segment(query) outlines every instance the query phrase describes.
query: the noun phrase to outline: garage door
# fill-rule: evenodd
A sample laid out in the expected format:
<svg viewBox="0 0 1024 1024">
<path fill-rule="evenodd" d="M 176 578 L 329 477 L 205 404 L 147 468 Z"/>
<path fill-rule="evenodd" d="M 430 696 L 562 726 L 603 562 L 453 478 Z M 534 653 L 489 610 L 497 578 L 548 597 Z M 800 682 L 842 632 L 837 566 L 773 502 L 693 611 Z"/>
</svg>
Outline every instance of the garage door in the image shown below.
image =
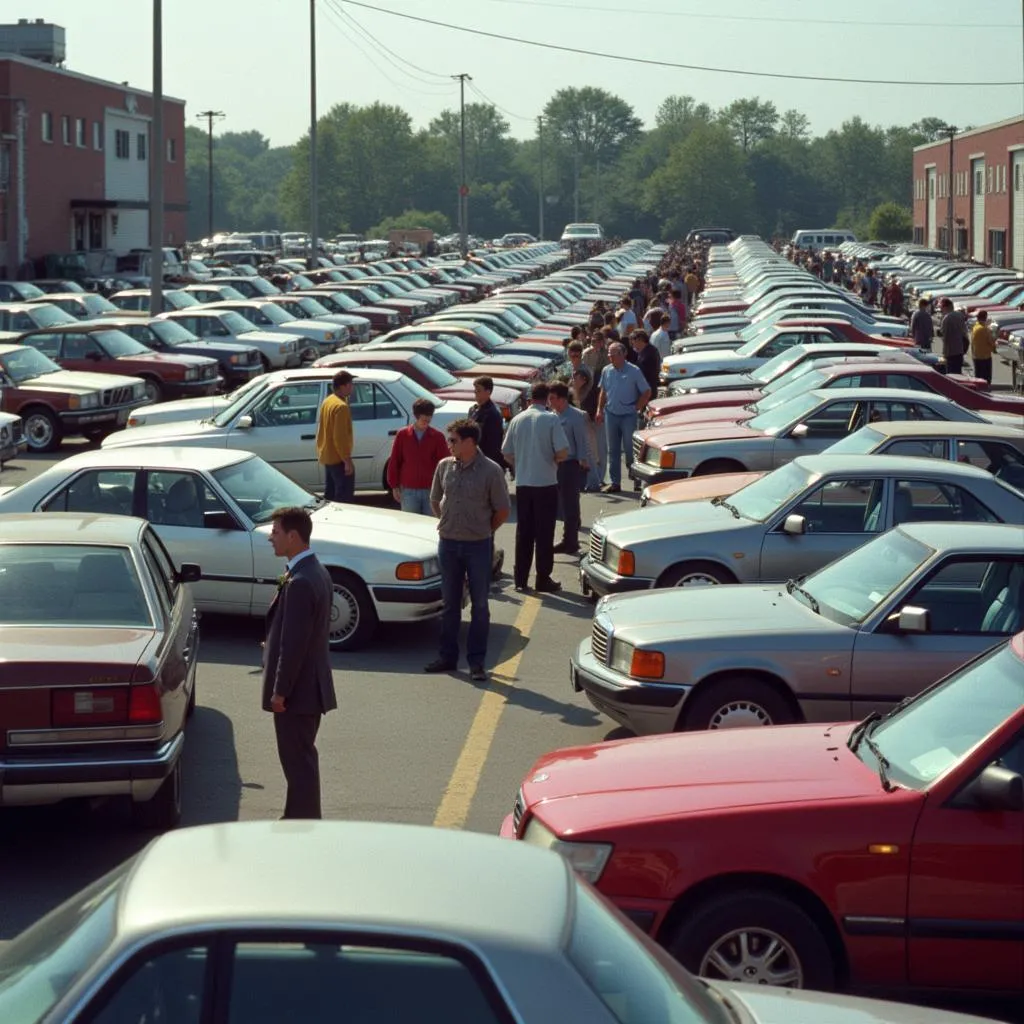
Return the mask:
<svg viewBox="0 0 1024 1024">
<path fill-rule="evenodd" d="M 972 160 L 973 197 L 972 206 L 972 255 L 974 260 L 981 262 L 986 261 L 985 199 L 986 177 L 986 168 L 984 159 Z"/>
<path fill-rule="evenodd" d="M 1011 246 L 1012 266 L 1019 270 L 1024 270 L 1024 151 L 1013 152 L 1012 159 L 1011 179 L 1013 192 L 1012 203 L 1012 231 Z"/>
<path fill-rule="evenodd" d="M 936 170 L 933 166 L 927 170 L 927 244 L 929 248 L 937 248 L 936 202 Z"/>
</svg>

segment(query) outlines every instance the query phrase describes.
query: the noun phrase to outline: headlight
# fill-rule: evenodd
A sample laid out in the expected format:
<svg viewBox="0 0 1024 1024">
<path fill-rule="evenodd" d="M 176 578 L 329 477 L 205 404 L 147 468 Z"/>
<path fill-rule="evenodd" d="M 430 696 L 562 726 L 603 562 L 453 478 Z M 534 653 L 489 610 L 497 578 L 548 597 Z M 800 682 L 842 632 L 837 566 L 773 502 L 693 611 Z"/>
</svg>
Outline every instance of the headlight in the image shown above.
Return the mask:
<svg viewBox="0 0 1024 1024">
<path fill-rule="evenodd" d="M 613 640 L 611 667 L 616 671 L 636 679 L 660 680 L 664 678 L 665 670 L 665 657 L 662 652 L 636 649 L 633 645 L 621 640 Z"/>
<path fill-rule="evenodd" d="M 286 354 L 294 349 L 292 343 L 287 343 L 279 346 L 279 354 Z"/>
<path fill-rule="evenodd" d="M 648 447 L 646 450 L 644 460 L 645 464 L 657 467 L 659 467 L 661 458 L 662 449 L 654 447 Z"/>
<path fill-rule="evenodd" d="M 188 367 L 185 371 L 185 375 L 184 379 L 187 381 L 199 380 L 199 367 Z"/>
<path fill-rule="evenodd" d="M 397 579 L 403 581 L 422 581 L 426 575 L 424 562 L 402 562 L 397 567 L 395 573 Z"/>
<path fill-rule="evenodd" d="M 440 575 L 440 564 L 438 558 L 430 558 L 424 564 L 424 570 L 425 576 L 429 578 L 435 576 Z"/>
<path fill-rule="evenodd" d="M 229 358 L 229 364 L 235 365 L 241 362 L 241 357 L 238 355 L 231 355 Z"/>
<path fill-rule="evenodd" d="M 324 340 L 328 341 L 332 341 L 336 338 L 333 332 L 326 332 L 324 336 Z"/>
<path fill-rule="evenodd" d="M 621 548 L 612 544 L 605 544 L 605 560 L 608 565 L 616 570 L 619 575 L 632 576 L 635 570 L 635 558 L 633 552 Z"/>
<path fill-rule="evenodd" d="M 594 885 L 598 882 L 613 851 L 613 845 L 605 843 L 583 843 L 560 840 L 534 817 L 527 825 L 522 841 L 560 854 L 580 877 Z"/>
<path fill-rule="evenodd" d="M 138 399 L 144 399 L 146 396 L 146 384 L 140 383 L 133 387 L 133 398 Z"/>
</svg>

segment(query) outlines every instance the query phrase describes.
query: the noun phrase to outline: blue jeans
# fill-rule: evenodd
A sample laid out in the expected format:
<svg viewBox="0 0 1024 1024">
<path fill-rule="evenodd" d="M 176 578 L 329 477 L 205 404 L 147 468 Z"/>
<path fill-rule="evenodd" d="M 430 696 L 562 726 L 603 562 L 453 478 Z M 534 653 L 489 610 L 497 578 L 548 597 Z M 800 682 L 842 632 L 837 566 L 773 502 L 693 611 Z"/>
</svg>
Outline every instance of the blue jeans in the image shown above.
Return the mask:
<svg viewBox="0 0 1024 1024">
<path fill-rule="evenodd" d="M 592 460 L 586 475 L 585 485 L 588 489 L 597 490 L 604 484 L 607 462 L 607 433 L 604 425 L 597 426 L 591 422 L 590 426 L 592 446 L 596 454 L 596 459 Z"/>
<path fill-rule="evenodd" d="M 459 657 L 459 632 L 464 581 L 468 578 L 471 613 L 467 642 L 467 659 L 470 666 L 483 666 L 485 661 L 490 618 L 488 601 L 491 578 L 493 538 L 474 541 L 459 541 L 440 538 L 438 550 L 441 569 L 443 605 L 439 649 L 440 660 L 457 665 Z"/>
<path fill-rule="evenodd" d="M 344 463 L 324 465 L 325 480 L 324 497 L 327 501 L 350 502 L 354 501 L 355 481 L 355 474 L 346 475 Z"/>
<path fill-rule="evenodd" d="M 632 465 L 632 436 L 637 426 L 637 415 L 635 411 L 619 415 L 606 412 L 604 413 L 607 433 L 609 474 L 611 485 L 621 486 L 622 464 L 622 457 L 625 456 L 627 469 Z"/>
<path fill-rule="evenodd" d="M 425 515 L 433 515 L 430 503 L 430 488 L 401 488 L 401 511 Z"/>
</svg>

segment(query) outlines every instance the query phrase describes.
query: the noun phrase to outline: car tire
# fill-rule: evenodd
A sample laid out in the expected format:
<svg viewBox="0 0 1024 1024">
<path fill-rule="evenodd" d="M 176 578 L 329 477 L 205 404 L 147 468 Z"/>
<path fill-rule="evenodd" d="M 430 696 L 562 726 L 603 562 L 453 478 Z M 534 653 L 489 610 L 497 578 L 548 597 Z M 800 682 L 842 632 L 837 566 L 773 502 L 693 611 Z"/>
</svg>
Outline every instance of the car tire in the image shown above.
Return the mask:
<svg viewBox="0 0 1024 1024">
<path fill-rule="evenodd" d="M 83 437 L 91 443 L 99 443 L 113 432 L 111 428 L 104 427 L 88 429 L 82 431 Z"/>
<path fill-rule="evenodd" d="M 168 831 L 180 825 L 181 815 L 182 763 L 180 756 L 171 772 L 153 797 L 149 801 L 132 803 L 132 815 L 134 824 L 140 829 L 158 831 Z"/>
<path fill-rule="evenodd" d="M 693 471 L 692 476 L 700 476 L 742 472 L 746 471 L 746 467 L 739 463 L 733 460 L 723 459 L 715 459 L 699 465 Z"/>
<path fill-rule="evenodd" d="M 372 636 L 377 626 L 377 614 L 365 584 L 353 574 L 336 568 L 330 568 L 333 591 L 329 645 L 332 651 L 348 651 L 358 649 L 366 644 Z"/>
<path fill-rule="evenodd" d="M 812 918 L 799 906 L 783 896 L 763 890 L 747 889 L 708 899 L 687 914 L 667 943 L 668 950 L 691 972 L 713 980 L 820 990 L 834 990 L 837 978 L 836 964 L 825 936 Z"/>
<path fill-rule="evenodd" d="M 664 572 L 657 582 L 657 587 L 666 588 L 731 584 L 737 583 L 735 578 L 723 568 L 711 562 L 703 561 L 692 561 L 678 564 L 671 567 Z"/>
<path fill-rule="evenodd" d="M 58 417 L 48 409 L 36 407 L 19 414 L 23 417 L 23 430 L 29 451 L 36 453 L 42 453 L 55 451 L 60 447 L 63 437 L 63 433 Z"/>
<path fill-rule="evenodd" d="M 743 674 L 731 674 L 700 688 L 684 705 L 681 728 L 689 731 L 781 725 L 790 724 L 797 720 L 791 705 L 768 683 L 757 677 Z"/>
<path fill-rule="evenodd" d="M 146 399 L 153 404 L 161 402 L 164 396 L 161 382 L 153 377 L 147 376 L 142 378 L 144 383 Z"/>
<path fill-rule="evenodd" d="M 265 372 L 270 373 L 273 368 L 268 358 L 264 353 L 260 353 L 260 360 L 263 366 Z"/>
</svg>

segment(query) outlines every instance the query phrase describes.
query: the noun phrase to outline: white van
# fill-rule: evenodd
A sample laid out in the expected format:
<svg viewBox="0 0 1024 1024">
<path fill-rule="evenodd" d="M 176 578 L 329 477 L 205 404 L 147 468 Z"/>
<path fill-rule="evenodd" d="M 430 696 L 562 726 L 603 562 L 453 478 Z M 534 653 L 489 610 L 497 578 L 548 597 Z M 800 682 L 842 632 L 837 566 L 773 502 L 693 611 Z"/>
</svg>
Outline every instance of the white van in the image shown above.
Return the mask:
<svg viewBox="0 0 1024 1024">
<path fill-rule="evenodd" d="M 845 229 L 832 228 L 828 229 L 806 229 L 796 231 L 792 237 L 791 244 L 798 248 L 819 250 L 835 248 L 845 242 L 857 242 L 855 234 Z"/>
</svg>

